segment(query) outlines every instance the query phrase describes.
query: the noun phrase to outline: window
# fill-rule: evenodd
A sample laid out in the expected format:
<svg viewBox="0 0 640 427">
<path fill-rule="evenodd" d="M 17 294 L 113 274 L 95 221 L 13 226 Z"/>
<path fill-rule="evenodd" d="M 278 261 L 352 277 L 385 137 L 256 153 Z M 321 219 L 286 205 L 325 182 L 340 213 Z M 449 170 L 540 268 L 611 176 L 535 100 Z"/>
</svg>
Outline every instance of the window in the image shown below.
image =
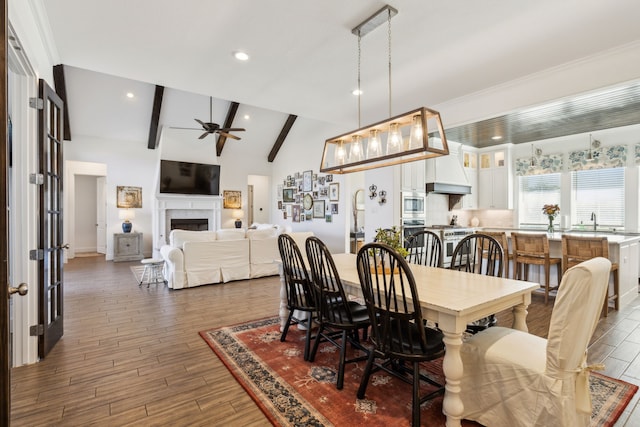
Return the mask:
<svg viewBox="0 0 640 427">
<path fill-rule="evenodd" d="M 519 177 L 519 222 L 520 226 L 548 226 L 548 219 L 542 212 L 542 207 L 546 204 L 556 204 L 560 205 L 561 189 L 561 173 L 555 173 L 551 174 L 533 175 Z M 558 216 L 555 220 L 559 223 L 560 220 Z"/>
<path fill-rule="evenodd" d="M 624 174 L 625 168 L 606 168 L 600 169 L 577 171 L 571 172 L 572 221 L 577 224 L 593 225 L 592 213 L 595 213 L 598 225 L 604 228 L 624 228 L 625 219 L 624 212 L 624 191 L 625 185 Z"/>
</svg>

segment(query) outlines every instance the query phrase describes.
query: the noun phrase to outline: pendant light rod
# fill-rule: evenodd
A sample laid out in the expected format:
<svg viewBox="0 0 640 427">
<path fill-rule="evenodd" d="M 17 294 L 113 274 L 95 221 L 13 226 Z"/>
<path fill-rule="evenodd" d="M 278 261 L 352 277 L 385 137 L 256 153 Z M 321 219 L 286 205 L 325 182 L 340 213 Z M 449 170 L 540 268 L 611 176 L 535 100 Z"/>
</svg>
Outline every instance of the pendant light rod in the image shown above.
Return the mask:
<svg viewBox="0 0 640 427">
<path fill-rule="evenodd" d="M 386 5 L 352 29 L 352 33 L 358 36 L 363 37 L 370 32 L 398 13 L 397 9 L 396 9 L 389 5 Z"/>
</svg>

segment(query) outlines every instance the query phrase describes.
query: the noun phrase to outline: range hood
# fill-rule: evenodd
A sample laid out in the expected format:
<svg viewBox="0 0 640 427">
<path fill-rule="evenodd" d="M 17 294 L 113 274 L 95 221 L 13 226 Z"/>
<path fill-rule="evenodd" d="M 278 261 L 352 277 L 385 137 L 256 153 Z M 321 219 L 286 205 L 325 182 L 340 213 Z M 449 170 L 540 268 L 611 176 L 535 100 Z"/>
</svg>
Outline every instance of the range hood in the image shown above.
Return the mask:
<svg viewBox="0 0 640 427">
<path fill-rule="evenodd" d="M 459 155 L 459 150 L 460 144 L 453 142 L 448 142 L 450 154 L 448 155 L 426 160 L 426 192 L 429 193 L 453 195 L 463 195 L 471 193 L 471 187 L 461 163 Z"/>
</svg>

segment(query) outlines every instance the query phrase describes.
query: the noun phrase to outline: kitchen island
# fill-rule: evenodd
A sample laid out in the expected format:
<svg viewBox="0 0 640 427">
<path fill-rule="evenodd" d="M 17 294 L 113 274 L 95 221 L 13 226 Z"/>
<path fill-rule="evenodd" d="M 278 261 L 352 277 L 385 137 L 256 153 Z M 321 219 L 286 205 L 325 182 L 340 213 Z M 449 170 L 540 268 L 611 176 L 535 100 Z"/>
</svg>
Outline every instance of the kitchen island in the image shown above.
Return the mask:
<svg viewBox="0 0 640 427">
<path fill-rule="evenodd" d="M 619 264 L 619 303 L 621 308 L 629 304 L 638 294 L 638 280 L 640 276 L 640 234 L 628 233 L 581 230 L 566 230 L 547 234 L 549 240 L 550 256 L 561 258 L 562 254 L 561 238 L 563 234 L 585 237 L 607 237 L 609 245 L 609 258 L 611 262 Z M 528 233 L 544 233 L 543 230 L 520 229 L 492 227 L 483 227 L 477 231 L 505 231 L 509 240 L 510 252 L 512 252 L 512 245 L 510 236 L 511 232 Z M 529 281 L 540 281 L 537 269 L 531 268 Z M 555 274 L 551 274 L 552 285 L 556 284 Z M 516 271 L 512 267 L 509 271 Z M 610 287 L 614 286 L 610 281 Z"/>
</svg>

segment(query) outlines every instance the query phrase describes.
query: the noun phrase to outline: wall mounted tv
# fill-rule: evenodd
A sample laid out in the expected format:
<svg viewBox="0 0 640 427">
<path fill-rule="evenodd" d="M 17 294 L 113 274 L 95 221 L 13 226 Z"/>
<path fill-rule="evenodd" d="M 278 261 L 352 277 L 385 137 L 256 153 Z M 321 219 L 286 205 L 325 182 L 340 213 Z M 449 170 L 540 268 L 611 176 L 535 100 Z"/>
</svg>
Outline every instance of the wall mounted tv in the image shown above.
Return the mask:
<svg viewBox="0 0 640 427">
<path fill-rule="evenodd" d="M 186 194 L 193 195 L 219 195 L 220 173 L 220 165 L 201 164 L 197 163 L 173 161 L 169 160 L 161 160 L 160 171 L 160 193 Z"/>
</svg>

